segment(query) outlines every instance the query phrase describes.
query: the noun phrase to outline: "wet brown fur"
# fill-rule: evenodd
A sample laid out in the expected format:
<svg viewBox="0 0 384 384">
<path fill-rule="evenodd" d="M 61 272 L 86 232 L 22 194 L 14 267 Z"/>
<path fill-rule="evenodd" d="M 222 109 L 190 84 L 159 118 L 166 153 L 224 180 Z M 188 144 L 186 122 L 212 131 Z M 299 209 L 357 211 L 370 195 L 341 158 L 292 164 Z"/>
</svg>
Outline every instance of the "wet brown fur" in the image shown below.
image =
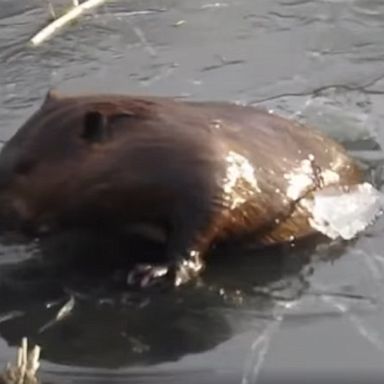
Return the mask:
<svg viewBox="0 0 384 384">
<path fill-rule="evenodd" d="M 3 149 L 0 158 L 1 213 L 5 222 L 9 218 L 33 229 L 45 225 L 52 228 L 78 225 L 123 226 L 144 222 L 159 226 L 167 233 L 169 259 L 185 260 L 191 251 L 196 251 L 202 256 L 215 241 L 251 235 L 262 244 L 270 244 L 308 235 L 313 232 L 308 221 L 308 212 L 297 202 L 310 196 L 312 192 L 328 186 L 321 180 L 316 180 L 295 199 L 288 198 L 286 174 L 298 167 L 304 159 L 314 158 L 312 166 L 333 171 L 340 176 L 337 184 L 348 185 L 358 183 L 361 178 L 359 170 L 340 145 L 313 129 L 257 108 L 226 103 L 177 101 L 169 98 L 121 96 L 117 95 L 65 96 L 50 93 L 40 109 L 28 120 Z M 236 154 L 253 168 L 258 188 L 256 192 L 247 178 L 238 177 L 230 192 L 224 192 L 230 165 L 227 157 Z M 230 207 L 239 196 L 243 202 L 235 207 Z"/>
</svg>

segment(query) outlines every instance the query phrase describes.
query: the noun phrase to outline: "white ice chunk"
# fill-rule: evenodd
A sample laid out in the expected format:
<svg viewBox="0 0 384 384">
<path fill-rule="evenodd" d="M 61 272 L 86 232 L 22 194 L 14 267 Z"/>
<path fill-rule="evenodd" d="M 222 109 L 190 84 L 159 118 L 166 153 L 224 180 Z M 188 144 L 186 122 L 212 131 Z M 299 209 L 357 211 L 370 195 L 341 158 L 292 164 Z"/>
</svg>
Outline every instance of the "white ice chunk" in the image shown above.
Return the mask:
<svg viewBox="0 0 384 384">
<path fill-rule="evenodd" d="M 310 223 L 316 230 L 333 239 L 340 237 L 347 240 L 352 238 L 365 229 L 368 225 L 372 224 L 376 217 L 381 214 L 384 206 L 384 195 L 378 191 L 370 183 L 364 183 L 349 187 L 346 189 L 341 187 L 323 190 L 315 193 L 313 201 L 308 208 L 311 212 L 312 216 Z"/>
</svg>

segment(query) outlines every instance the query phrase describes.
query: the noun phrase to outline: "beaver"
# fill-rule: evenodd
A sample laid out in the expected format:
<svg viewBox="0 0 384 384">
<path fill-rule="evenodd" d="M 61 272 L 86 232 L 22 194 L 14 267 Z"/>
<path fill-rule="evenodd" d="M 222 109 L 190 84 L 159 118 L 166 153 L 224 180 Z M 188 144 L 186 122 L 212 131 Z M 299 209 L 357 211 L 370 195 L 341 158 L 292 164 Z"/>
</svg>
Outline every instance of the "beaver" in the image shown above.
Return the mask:
<svg viewBox="0 0 384 384">
<path fill-rule="evenodd" d="M 317 232 L 311 225 L 310 212 L 305 203 L 317 191 L 332 186 L 349 186 L 361 182 L 361 174 L 356 164 L 339 144 L 314 129 L 296 121 L 281 117 L 261 108 L 221 102 L 186 101 L 163 97 L 139 97 L 124 95 L 63 95 L 50 91 L 39 110 L 25 123 L 5 145 L 0 154 L 0 217 L 2 224 L 22 231 L 47 232 L 78 226 L 121 229 L 143 225 L 161 230 L 166 242 L 164 261 L 155 265 L 138 264 L 128 276 L 128 283 L 146 286 L 165 280 L 177 286 L 200 274 L 204 265 L 204 257 L 215 244 L 236 239 L 250 239 L 261 246 L 288 242 Z"/>
</svg>

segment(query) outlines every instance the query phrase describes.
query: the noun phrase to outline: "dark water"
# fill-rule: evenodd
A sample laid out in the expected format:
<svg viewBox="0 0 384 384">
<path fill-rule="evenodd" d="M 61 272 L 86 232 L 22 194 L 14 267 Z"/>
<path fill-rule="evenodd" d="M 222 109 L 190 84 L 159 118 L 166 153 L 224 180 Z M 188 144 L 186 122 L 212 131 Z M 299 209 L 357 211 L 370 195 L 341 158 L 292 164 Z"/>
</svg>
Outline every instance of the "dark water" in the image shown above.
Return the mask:
<svg viewBox="0 0 384 384">
<path fill-rule="evenodd" d="M 43 347 L 42 378 L 45 383 L 260 383 L 295 381 L 382 382 L 384 371 L 383 295 L 384 291 L 383 218 L 353 242 L 328 246 L 311 244 L 262 252 L 247 250 L 232 250 L 211 262 L 206 273 L 196 285 L 171 293 L 147 293 L 127 292 L 123 285 L 124 267 L 119 257 L 136 249 L 125 250 L 113 240 L 94 238 L 72 250 L 70 235 L 49 244 L 1 244 L 0 254 L 0 364 L 12 359 L 21 337 L 26 336 Z M 54 87 L 67 91 L 97 91 L 171 95 L 197 99 L 217 99 L 262 104 L 283 114 L 310 121 L 345 143 L 363 163 L 371 179 L 381 188 L 384 155 L 380 148 L 384 138 L 381 122 L 384 117 L 384 2 L 380 0 L 232 0 L 225 2 L 178 0 L 111 1 L 72 25 L 38 48 L 27 46 L 28 38 L 46 24 L 48 15 L 44 1 L 18 1 L 0 0 L 0 139 L 6 140 L 41 102 L 48 88 Z M 74 269 L 62 261 L 70 254 L 87 261 Z M 116 256 L 115 269 L 96 259 L 106 254 Z M 52 261 L 48 264 L 41 259 L 42 248 Z M 154 250 L 138 244 L 137 249 L 150 253 Z M 57 1 L 58 8 L 66 3 Z"/>
</svg>

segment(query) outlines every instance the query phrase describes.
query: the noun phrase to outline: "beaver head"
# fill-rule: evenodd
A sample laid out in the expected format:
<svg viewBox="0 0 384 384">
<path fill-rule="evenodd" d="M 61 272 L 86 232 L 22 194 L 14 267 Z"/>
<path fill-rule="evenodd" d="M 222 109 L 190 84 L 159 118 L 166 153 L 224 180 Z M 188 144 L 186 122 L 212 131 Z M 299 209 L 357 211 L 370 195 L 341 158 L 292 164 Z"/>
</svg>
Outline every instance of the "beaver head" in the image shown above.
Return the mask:
<svg viewBox="0 0 384 384">
<path fill-rule="evenodd" d="M 46 229 L 61 224 L 74 223 L 99 224 L 107 221 L 132 219 L 146 212 L 152 216 L 156 215 L 162 204 L 155 204 L 159 198 L 172 198 L 161 193 L 169 194 L 169 190 L 164 192 L 158 182 L 159 163 L 164 162 L 172 155 L 170 150 L 161 151 L 161 128 L 152 117 L 157 112 L 150 99 L 132 99 L 128 102 L 117 96 L 111 98 L 93 97 L 61 97 L 50 92 L 41 107 L 16 133 L 4 147 L 0 155 L 0 219 L 3 224 L 21 229 Z M 119 212 L 124 203 L 133 197 L 134 202 L 126 212 Z M 147 149 L 151 147 L 151 156 L 145 155 Z M 168 163 L 167 168 L 172 174 L 172 167 Z M 156 188 L 152 188 L 149 183 L 156 183 Z M 175 151 L 179 146 L 170 144 Z M 140 202 L 147 205 L 144 211 Z M 168 142 L 172 141 L 166 132 Z"/>
</svg>

